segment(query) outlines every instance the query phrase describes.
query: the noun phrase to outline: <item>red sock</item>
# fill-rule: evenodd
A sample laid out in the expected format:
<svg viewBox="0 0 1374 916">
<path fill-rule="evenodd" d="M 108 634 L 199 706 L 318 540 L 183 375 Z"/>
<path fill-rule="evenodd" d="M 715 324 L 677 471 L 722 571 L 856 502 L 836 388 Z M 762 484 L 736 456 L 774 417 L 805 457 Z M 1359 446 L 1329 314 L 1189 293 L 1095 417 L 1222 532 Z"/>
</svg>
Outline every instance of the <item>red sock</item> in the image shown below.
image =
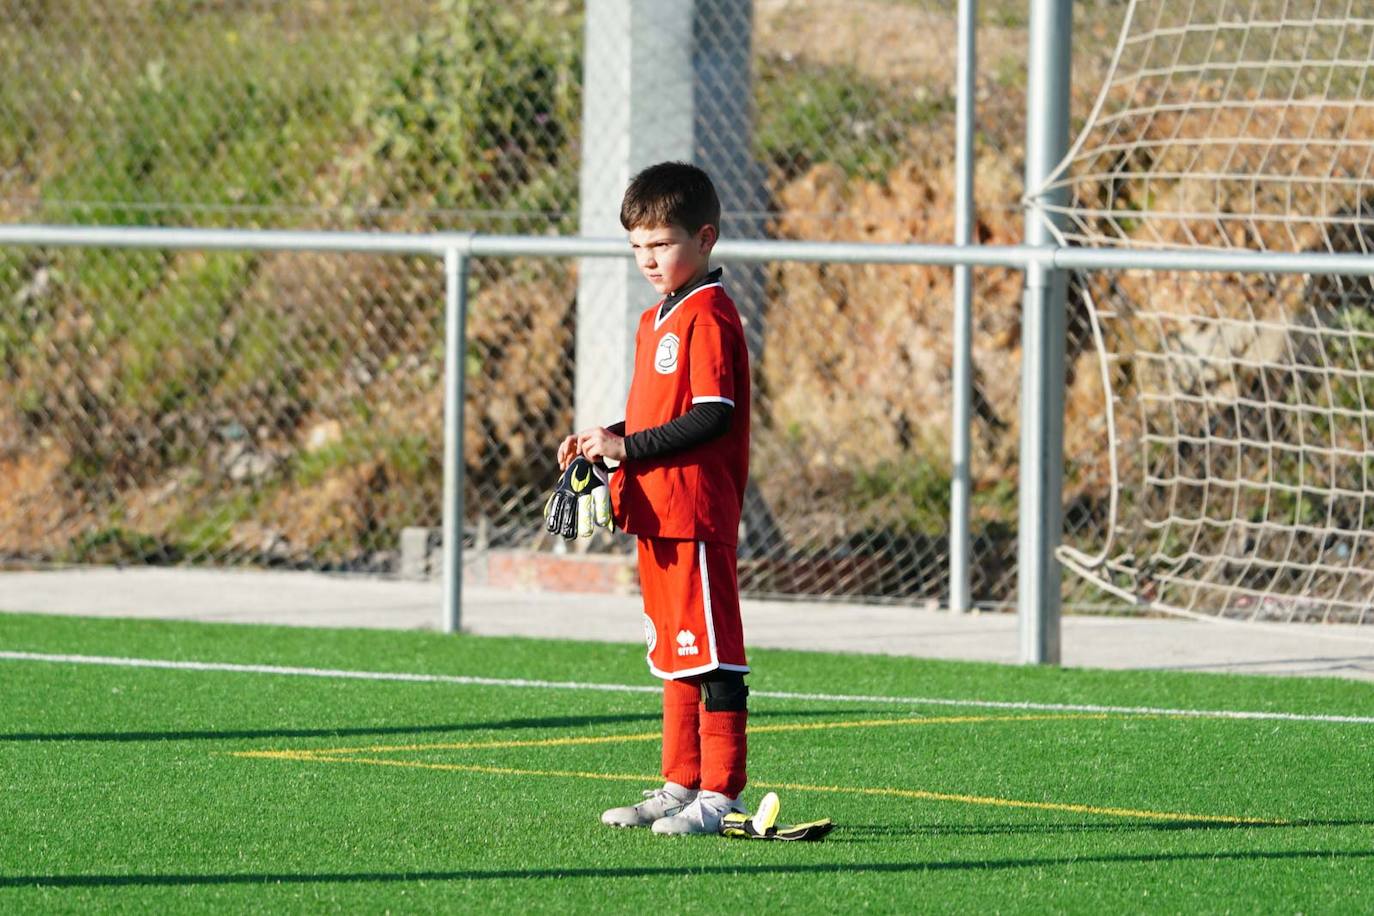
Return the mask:
<svg viewBox="0 0 1374 916">
<path fill-rule="evenodd" d="M 731 798 L 738 798 L 746 783 L 747 740 L 746 735 L 747 711 L 706 711 L 703 703 L 701 710 L 700 736 L 702 773 L 701 789 L 720 792 Z"/>
<path fill-rule="evenodd" d="M 701 782 L 701 752 L 698 733 L 699 723 L 698 714 L 700 699 L 700 688 L 696 678 L 678 680 L 664 679 L 662 770 L 665 779 L 691 789 L 699 789 Z"/>
</svg>

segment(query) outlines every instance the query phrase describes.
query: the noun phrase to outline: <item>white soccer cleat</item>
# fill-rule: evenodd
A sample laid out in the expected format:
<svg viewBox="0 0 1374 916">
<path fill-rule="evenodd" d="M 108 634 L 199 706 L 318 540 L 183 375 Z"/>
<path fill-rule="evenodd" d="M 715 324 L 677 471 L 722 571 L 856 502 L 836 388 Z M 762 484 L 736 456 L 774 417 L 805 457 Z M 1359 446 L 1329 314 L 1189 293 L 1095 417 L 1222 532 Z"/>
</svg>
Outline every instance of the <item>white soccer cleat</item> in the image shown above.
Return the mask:
<svg viewBox="0 0 1374 916">
<path fill-rule="evenodd" d="M 655 834 L 672 835 L 718 834 L 724 817 L 727 813 L 743 811 L 738 801 L 718 792 L 704 790 L 699 792 L 694 800 L 675 815 L 667 816 L 653 822 L 652 829 Z"/>
<path fill-rule="evenodd" d="M 698 794 L 697 790 L 687 788 L 673 782 L 668 782 L 658 789 L 644 791 L 645 800 L 635 805 L 609 809 L 602 814 L 601 819 L 604 824 L 615 827 L 647 827 L 662 819 L 676 815 L 694 802 Z"/>
</svg>

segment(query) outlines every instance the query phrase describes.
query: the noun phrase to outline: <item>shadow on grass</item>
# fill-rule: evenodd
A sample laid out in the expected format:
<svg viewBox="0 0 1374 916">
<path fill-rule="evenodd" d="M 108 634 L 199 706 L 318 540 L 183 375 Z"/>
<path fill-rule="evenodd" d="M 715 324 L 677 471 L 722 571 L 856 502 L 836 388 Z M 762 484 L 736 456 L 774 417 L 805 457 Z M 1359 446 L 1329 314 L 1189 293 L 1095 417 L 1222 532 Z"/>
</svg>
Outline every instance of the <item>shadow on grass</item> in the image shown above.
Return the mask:
<svg viewBox="0 0 1374 916">
<path fill-rule="evenodd" d="M 332 738 L 367 736 L 414 735 L 487 730 L 556 729 L 643 722 L 659 723 L 661 714 L 653 712 L 631 714 L 541 717 L 487 721 L 417 725 L 301 729 L 269 728 L 265 729 L 101 732 L 30 732 L 0 733 L 0 742 L 154 742 L 158 741 Z M 750 712 L 753 719 L 835 715 L 833 711 Z"/>
<path fill-rule="evenodd" d="M 377 727 L 355 727 L 300 729 L 264 729 L 185 731 L 166 731 L 27 733 L 0 734 L 0 741 L 70 741 L 115 742 L 320 738 L 429 734 L 481 730 L 496 730 L 574 728 L 598 725 L 659 721 L 659 713 L 617 715 L 540 717 L 484 722 L 450 723 Z"/>
<path fill-rule="evenodd" d="M 0 876 L 0 888 L 23 887 L 127 887 L 298 884 L 354 884 L 429 881 L 548 880 L 673 877 L 677 878 L 719 875 L 740 876 L 855 874 L 890 874 L 951 871 L 980 872 L 1031 868 L 1162 863 L 1325 861 L 1346 860 L 1354 862 L 1374 859 L 1374 850 L 1303 850 L 1176 853 L 910 862 L 783 864 L 773 865 L 507 869 L 484 869 L 441 871 L 334 873 L 320 874 L 264 873 L 229 874 L 33 875 Z"/>
</svg>

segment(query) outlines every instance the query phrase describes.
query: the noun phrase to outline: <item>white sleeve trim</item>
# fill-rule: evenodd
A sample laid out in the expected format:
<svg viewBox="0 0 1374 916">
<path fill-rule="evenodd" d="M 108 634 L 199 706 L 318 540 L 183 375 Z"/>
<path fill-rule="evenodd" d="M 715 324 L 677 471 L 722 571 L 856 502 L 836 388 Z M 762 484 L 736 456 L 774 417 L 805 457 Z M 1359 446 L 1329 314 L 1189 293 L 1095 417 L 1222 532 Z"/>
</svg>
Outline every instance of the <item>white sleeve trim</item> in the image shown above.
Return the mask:
<svg viewBox="0 0 1374 916">
<path fill-rule="evenodd" d="M 727 404 L 732 407 L 736 406 L 734 400 L 720 396 L 702 396 L 692 398 L 692 404 L 703 403 L 722 403 Z"/>
</svg>

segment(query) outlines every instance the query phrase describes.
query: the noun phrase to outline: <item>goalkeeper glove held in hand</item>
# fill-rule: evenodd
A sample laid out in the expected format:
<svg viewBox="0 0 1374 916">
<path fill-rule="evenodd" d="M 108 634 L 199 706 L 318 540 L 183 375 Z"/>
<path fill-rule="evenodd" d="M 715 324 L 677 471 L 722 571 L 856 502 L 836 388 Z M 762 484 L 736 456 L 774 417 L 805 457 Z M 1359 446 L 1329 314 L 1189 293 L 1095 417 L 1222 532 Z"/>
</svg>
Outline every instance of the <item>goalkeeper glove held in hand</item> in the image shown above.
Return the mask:
<svg viewBox="0 0 1374 916">
<path fill-rule="evenodd" d="M 608 482 L 609 473 L 603 464 L 591 462 L 580 455 L 569 464 L 546 503 L 544 513 L 546 530 L 570 540 L 576 537 L 590 537 L 597 525 L 614 531 L 609 497 Z"/>
</svg>

